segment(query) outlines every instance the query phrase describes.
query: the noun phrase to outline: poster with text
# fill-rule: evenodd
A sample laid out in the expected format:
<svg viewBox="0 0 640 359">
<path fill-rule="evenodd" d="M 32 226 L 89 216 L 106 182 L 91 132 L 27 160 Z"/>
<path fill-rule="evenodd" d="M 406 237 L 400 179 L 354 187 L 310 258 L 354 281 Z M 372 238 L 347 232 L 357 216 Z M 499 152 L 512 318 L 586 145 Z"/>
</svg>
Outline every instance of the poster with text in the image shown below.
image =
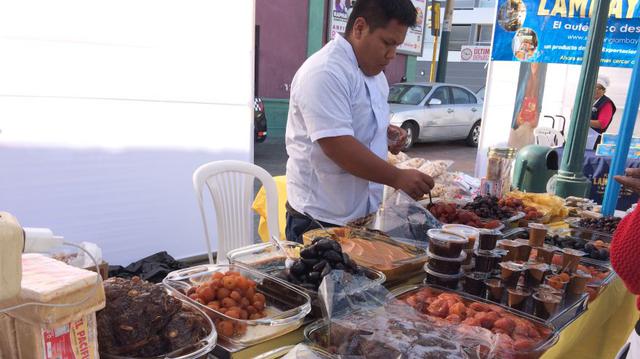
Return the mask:
<svg viewBox="0 0 640 359">
<path fill-rule="evenodd" d="M 596 0 L 498 0 L 492 57 L 493 61 L 520 61 L 550 63 L 582 64 L 590 22 L 589 16 L 593 10 Z M 610 15 L 607 25 L 601 61 L 601 66 L 622 67 L 632 67 L 640 35 L 640 2 L 636 0 L 611 0 Z"/>
<path fill-rule="evenodd" d="M 417 25 L 408 29 L 404 43 L 397 47 L 397 53 L 410 55 L 421 56 L 423 47 L 427 5 L 427 0 L 412 0 L 413 5 L 417 8 Z M 331 0 L 329 4 L 329 14 L 328 29 L 327 33 L 330 41 L 338 34 L 344 34 L 348 19 L 355 4 L 356 0 Z"/>
</svg>

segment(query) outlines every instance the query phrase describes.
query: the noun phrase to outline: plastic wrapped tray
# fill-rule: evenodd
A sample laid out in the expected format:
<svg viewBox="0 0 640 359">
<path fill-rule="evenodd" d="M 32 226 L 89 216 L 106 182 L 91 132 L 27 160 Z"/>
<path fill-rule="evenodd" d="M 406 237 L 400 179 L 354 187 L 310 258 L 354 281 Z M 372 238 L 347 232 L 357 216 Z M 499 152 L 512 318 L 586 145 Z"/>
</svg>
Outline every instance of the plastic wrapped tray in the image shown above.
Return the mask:
<svg viewBox="0 0 640 359">
<path fill-rule="evenodd" d="M 434 294 L 439 295 L 443 293 L 452 293 L 461 297 L 467 306 L 473 303 L 480 303 L 483 305 L 489 305 L 497 307 L 501 310 L 521 319 L 528 321 L 533 324 L 536 328 L 548 332 L 548 336 L 544 338 L 532 348 L 519 350 L 515 356 L 518 358 L 537 358 L 554 345 L 558 340 L 559 336 L 557 328 L 551 323 L 542 320 L 533 316 L 513 309 L 504 305 L 495 303 L 463 292 L 453 291 L 446 288 L 430 285 L 423 284 L 423 285 L 406 286 L 395 289 L 389 294 L 394 298 L 401 299 L 425 288 L 430 289 Z M 497 356 L 502 358 L 502 355 Z"/>
<path fill-rule="evenodd" d="M 580 218 L 568 218 L 564 220 L 570 227 L 576 231 L 572 232 L 579 238 L 589 241 L 601 240 L 607 243 L 611 242 L 613 238 L 613 235 L 608 233 L 593 230 L 585 228 L 579 226 Z"/>
<path fill-rule="evenodd" d="M 421 272 L 422 267 L 427 260 L 426 249 L 411 244 L 398 242 L 379 232 L 360 228 L 340 227 L 335 228 L 330 228 L 326 231 L 321 229 L 314 230 L 307 232 L 303 235 L 303 240 L 308 246 L 313 239 L 319 236 L 327 236 L 328 232 L 340 243 L 343 248 L 343 252 L 347 253 L 357 264 L 363 267 L 379 271 L 384 274 L 388 282 L 399 282 L 412 277 Z M 390 265 L 381 265 L 369 259 L 372 252 L 379 252 L 383 253 L 388 252 L 387 248 L 391 248 L 411 255 L 412 257 L 400 259 L 391 263 Z M 356 247 L 350 248 L 347 244 L 350 240 L 350 236 L 354 237 L 362 244 L 367 244 L 372 247 L 367 250 L 361 246 L 357 249 L 364 249 L 362 254 L 356 253 Z M 382 246 L 377 251 L 375 246 Z"/>
<path fill-rule="evenodd" d="M 277 277 L 281 277 L 286 269 L 285 262 L 286 258 L 282 252 L 272 243 L 268 242 L 248 246 L 236 249 L 228 252 L 227 258 L 230 263 L 238 263 L 270 276 Z M 311 314 L 318 319 L 322 314 L 318 301 L 318 295 L 317 291 L 313 291 L 291 283 L 286 283 L 305 293 L 310 297 L 312 310 Z M 382 272 L 364 267 L 362 269 L 366 276 L 372 281 L 372 285 L 381 285 L 386 281 L 386 277 Z M 284 241 L 282 243 L 285 249 L 294 257 L 299 257 L 299 252 L 304 246 L 296 242 Z"/>
<path fill-rule="evenodd" d="M 100 357 L 106 359 L 189 359 L 201 358 L 212 350 L 216 346 L 217 340 L 217 333 L 215 329 L 214 324 L 210 317 L 193 302 L 176 295 L 176 292 L 166 288 L 167 294 L 178 297 L 181 300 L 183 307 L 200 315 L 205 319 L 205 321 L 209 326 L 208 330 L 209 334 L 198 342 L 186 347 L 163 355 L 143 358 L 141 357 L 133 357 L 114 355 L 102 352 L 100 352 Z"/>
<path fill-rule="evenodd" d="M 311 310 L 310 299 L 309 295 L 285 282 L 250 268 L 237 264 L 219 265 L 208 264 L 193 267 L 169 273 L 162 283 L 173 291 L 178 298 L 188 301 L 198 307 L 216 322 L 222 320 L 229 321 L 236 325 L 246 327 L 245 334 L 228 336 L 218 333 L 220 340 L 225 341 L 237 346 L 250 346 L 287 333 L 297 329 L 302 325 L 305 317 Z M 256 282 L 256 291 L 263 294 L 266 298 L 265 309 L 267 316 L 261 319 L 249 320 L 235 319 L 189 298 L 186 294 L 189 289 L 210 279 L 213 273 L 220 272 L 225 273 L 229 271 L 234 271 L 239 273 L 243 276 Z"/>
</svg>

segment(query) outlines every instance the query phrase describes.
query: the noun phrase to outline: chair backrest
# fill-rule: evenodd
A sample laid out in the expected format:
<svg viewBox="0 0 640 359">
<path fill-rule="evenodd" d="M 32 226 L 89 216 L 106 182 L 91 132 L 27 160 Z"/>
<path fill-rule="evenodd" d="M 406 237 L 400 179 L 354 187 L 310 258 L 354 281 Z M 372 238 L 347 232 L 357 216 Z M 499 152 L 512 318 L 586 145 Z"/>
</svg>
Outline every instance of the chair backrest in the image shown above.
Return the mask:
<svg viewBox="0 0 640 359">
<path fill-rule="evenodd" d="M 560 132 L 560 131 L 550 128 L 542 127 L 538 127 L 533 130 L 534 133 L 536 144 L 546 146 L 553 147 L 551 148 L 561 147 L 564 143 L 564 138 Z"/>
<path fill-rule="evenodd" d="M 254 179 L 258 178 L 266 190 L 267 208 L 267 225 L 270 236 L 280 237 L 278 222 L 278 196 L 275 182 L 270 174 L 262 168 L 251 163 L 239 161 L 226 160 L 211 162 L 201 166 L 193 173 L 193 184 L 202 218 L 207 249 L 210 263 L 214 263 L 211 248 L 210 236 L 204 207 L 203 190 L 205 186 L 209 189 L 216 214 L 217 235 L 218 243 L 217 256 L 218 262 L 226 260 L 226 253 L 233 249 L 252 244 L 254 240 L 254 236 L 251 230 L 253 217 L 251 207 L 254 195 L 253 190 Z"/>
</svg>

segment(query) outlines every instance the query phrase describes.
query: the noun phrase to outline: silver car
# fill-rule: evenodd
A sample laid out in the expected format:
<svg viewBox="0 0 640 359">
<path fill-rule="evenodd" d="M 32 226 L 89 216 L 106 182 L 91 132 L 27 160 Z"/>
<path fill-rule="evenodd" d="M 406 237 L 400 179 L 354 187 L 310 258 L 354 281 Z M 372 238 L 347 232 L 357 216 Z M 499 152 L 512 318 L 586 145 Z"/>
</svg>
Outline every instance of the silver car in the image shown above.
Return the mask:
<svg viewBox="0 0 640 359">
<path fill-rule="evenodd" d="M 407 131 L 408 137 L 406 149 L 418 142 L 465 139 L 468 146 L 477 146 L 480 132 L 482 109 L 482 101 L 473 92 L 462 86 L 444 83 L 399 83 L 391 86 L 388 101 L 390 105 L 390 123 L 403 128 Z"/>
</svg>

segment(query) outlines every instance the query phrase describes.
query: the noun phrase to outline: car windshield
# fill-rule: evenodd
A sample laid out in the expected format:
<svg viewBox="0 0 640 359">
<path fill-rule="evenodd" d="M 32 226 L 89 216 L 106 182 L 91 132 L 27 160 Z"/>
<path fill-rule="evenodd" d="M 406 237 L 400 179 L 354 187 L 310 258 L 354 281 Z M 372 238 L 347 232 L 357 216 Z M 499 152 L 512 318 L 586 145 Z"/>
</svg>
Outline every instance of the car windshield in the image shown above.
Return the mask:
<svg viewBox="0 0 640 359">
<path fill-rule="evenodd" d="M 430 86 L 401 84 L 391 86 L 389 92 L 388 103 L 395 104 L 418 105 L 426 96 L 430 92 L 431 88 Z"/>
</svg>

